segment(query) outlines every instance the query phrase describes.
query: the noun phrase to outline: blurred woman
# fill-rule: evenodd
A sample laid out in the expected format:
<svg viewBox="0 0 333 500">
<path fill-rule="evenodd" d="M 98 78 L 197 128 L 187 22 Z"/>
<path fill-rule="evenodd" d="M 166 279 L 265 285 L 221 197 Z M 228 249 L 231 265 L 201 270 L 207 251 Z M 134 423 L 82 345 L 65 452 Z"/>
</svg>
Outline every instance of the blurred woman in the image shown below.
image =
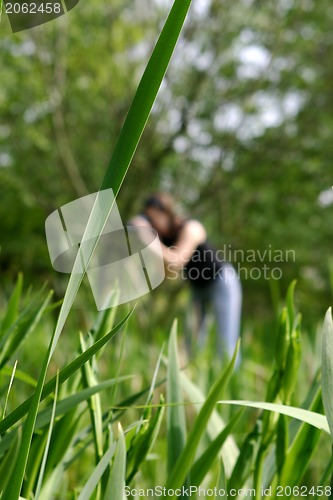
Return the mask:
<svg viewBox="0 0 333 500">
<path fill-rule="evenodd" d="M 185 218 L 176 213 L 174 202 L 170 196 L 164 193 L 158 193 L 149 197 L 145 202 L 143 213 L 135 217 L 131 222 L 135 225 L 150 225 L 156 230 L 160 238 L 167 276 L 171 277 L 180 274 L 190 283 L 196 314 L 199 345 L 203 345 L 206 337 L 206 324 L 208 307 L 212 305 L 215 315 L 218 333 L 216 346 L 220 356 L 226 354 L 230 358 L 234 351 L 239 336 L 242 295 L 239 279 L 232 265 L 217 258 L 218 254 L 208 242 L 205 228 L 199 221 L 191 218 Z"/>
</svg>

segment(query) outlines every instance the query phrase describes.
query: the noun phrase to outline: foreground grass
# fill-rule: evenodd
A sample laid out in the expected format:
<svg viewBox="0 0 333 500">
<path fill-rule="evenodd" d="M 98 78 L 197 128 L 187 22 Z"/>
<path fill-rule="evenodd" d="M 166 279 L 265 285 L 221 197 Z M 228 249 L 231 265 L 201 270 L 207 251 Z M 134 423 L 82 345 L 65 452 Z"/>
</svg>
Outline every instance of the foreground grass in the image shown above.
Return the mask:
<svg viewBox="0 0 333 500">
<path fill-rule="evenodd" d="M 281 309 L 274 334 L 276 345 L 274 363 L 270 370 L 257 364 L 254 351 L 250 362 L 244 352 L 241 365 L 233 375 L 235 358 L 228 365 L 216 359 L 210 345 L 192 360 L 187 360 L 177 336 L 177 324 L 174 323 L 166 345 L 159 342 L 144 343 L 135 321 L 136 312 L 130 313 L 115 326 L 115 308 L 98 313 L 89 332 L 70 331 L 61 340 L 50 368 L 49 379 L 42 387 L 42 403 L 38 406 L 20 495 L 27 499 L 41 498 L 122 499 L 124 494 L 159 486 L 167 488 L 171 499 L 177 496 L 172 494 L 178 488 L 191 486 L 223 490 L 255 488 L 257 498 L 261 498 L 261 487 L 272 488 L 271 497 L 275 498 L 277 484 L 282 488 L 295 488 L 287 492 L 290 499 L 299 496 L 297 487 L 328 486 L 332 467 L 329 438 L 331 375 L 332 318 L 328 312 L 325 322 L 323 361 L 324 401 L 328 422 L 323 415 L 320 374 L 316 373 L 310 385 L 304 379 L 300 351 L 300 317 L 293 309 L 293 284 L 288 292 L 287 306 Z M 24 293 L 20 277 L 2 315 L 0 339 L 1 347 L 0 370 L 1 393 L 0 450 L 0 498 L 8 498 L 6 492 L 22 453 L 22 433 L 37 384 L 39 373 L 53 328 L 51 295 L 44 290 L 32 295 Z M 252 381 L 260 378 L 259 391 L 265 391 L 265 401 L 273 405 L 271 411 L 257 412 L 264 407 Z M 303 401 L 297 402 L 296 391 L 306 395 Z M 314 498 L 321 496 L 320 490 L 314 489 L 310 495 Z M 295 404 L 313 412 L 301 414 Z M 242 409 L 241 405 L 256 406 L 256 410 Z M 249 401 L 229 403 L 235 398 Z M 319 442 L 321 446 L 319 459 L 316 453 Z"/>
</svg>

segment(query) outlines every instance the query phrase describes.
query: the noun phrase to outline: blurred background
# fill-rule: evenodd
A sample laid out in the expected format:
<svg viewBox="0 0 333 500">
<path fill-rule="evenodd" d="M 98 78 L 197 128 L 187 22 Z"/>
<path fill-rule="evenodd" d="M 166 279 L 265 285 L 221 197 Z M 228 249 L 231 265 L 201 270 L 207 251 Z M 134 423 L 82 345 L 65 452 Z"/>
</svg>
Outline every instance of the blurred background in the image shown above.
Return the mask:
<svg viewBox="0 0 333 500">
<path fill-rule="evenodd" d="M 297 279 L 296 302 L 303 315 L 303 326 L 312 339 L 332 299 L 332 286 L 333 144 L 333 5 L 327 0 L 278 0 L 271 2 L 256 0 L 195 0 L 140 144 L 118 198 L 118 204 L 124 222 L 140 210 L 143 200 L 153 190 L 164 190 L 174 195 L 183 212 L 202 221 L 217 248 L 230 250 L 235 266 L 240 265 L 244 297 L 243 333 L 249 344 L 253 338 L 264 352 L 272 336 L 268 328 L 291 281 Z M 143 71 L 171 4 L 162 0 L 92 0 L 83 2 L 65 16 L 29 31 L 12 34 L 6 14 L 1 19 L 0 150 L 0 261 L 2 293 L 5 297 L 12 288 L 18 272 L 23 271 L 26 284 L 37 288 L 46 281 L 60 300 L 69 277 L 52 270 L 47 250 L 44 227 L 46 217 L 63 204 L 98 190 L 118 135 Z M 174 316 L 182 317 L 186 308 L 187 292 L 182 283 L 165 283 L 139 304 L 137 320 L 147 334 L 153 328 L 169 328 Z M 89 285 L 85 283 L 76 302 L 79 321 L 89 325 L 89 311 L 95 312 Z M 266 279 L 263 265 L 280 269 L 276 279 Z M 271 261 L 280 252 L 280 262 Z M 255 254 L 255 261 L 245 257 Z"/>
</svg>

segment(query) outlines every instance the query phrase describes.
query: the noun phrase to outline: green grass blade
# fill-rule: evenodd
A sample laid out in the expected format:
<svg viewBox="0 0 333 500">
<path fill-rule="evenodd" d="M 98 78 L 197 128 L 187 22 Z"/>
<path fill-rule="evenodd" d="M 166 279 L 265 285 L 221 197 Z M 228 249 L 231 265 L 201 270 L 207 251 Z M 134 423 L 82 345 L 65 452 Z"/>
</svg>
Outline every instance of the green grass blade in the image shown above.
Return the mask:
<svg viewBox="0 0 333 500">
<path fill-rule="evenodd" d="M 43 480 L 48 453 L 50 445 L 51 437 L 55 419 L 58 394 L 59 386 L 59 378 L 57 374 L 57 378 L 55 391 L 54 400 L 52 408 L 51 418 L 49 420 L 49 429 L 46 443 L 42 461 L 36 488 L 35 496 L 35 500 L 38 500 Z"/>
<path fill-rule="evenodd" d="M 118 407 L 112 407 L 112 414 L 110 417 L 110 410 L 104 412 L 103 417 L 103 429 L 105 430 L 109 424 L 112 424 L 118 421 L 125 412 L 134 405 L 134 403 L 149 392 L 151 386 L 149 386 L 144 389 L 132 395 L 119 403 Z M 89 437 L 92 427 L 88 426 L 80 432 L 76 439 L 76 444 L 80 443 L 80 451 L 75 455 L 67 462 L 67 467 L 76 460 L 89 445 L 94 442 L 90 439 L 89 441 Z M 166 383 L 166 379 L 163 378 L 154 385 L 157 387 L 159 387 Z M 7 434 L 4 438 L 6 440 L 7 436 L 12 436 Z M 14 435 L 10 441 L 10 444 L 14 438 Z M 0 447 L 1 450 L 1 444 Z"/>
<path fill-rule="evenodd" d="M 192 0 L 175 0 L 140 82 L 124 123 L 100 188 L 101 191 L 112 188 L 115 197 L 117 196 L 144 129 L 176 44 Z M 82 239 L 87 243 L 84 257 L 84 261 L 87 266 L 100 238 L 95 238 L 96 232 L 100 237 L 114 202 L 110 199 L 109 204 L 101 203 L 98 195 L 93 207 Z M 83 279 L 84 273 L 72 272 L 66 290 L 63 303 L 60 311 L 50 352 L 50 358 L 53 353 Z M 79 249 L 74 265 L 80 264 L 82 255 Z"/>
<path fill-rule="evenodd" d="M 299 429 L 288 451 L 284 461 L 281 474 L 278 480 L 278 484 L 284 487 L 288 486 L 292 487 L 298 485 L 304 476 L 321 434 L 321 430 L 303 423 Z M 322 403 L 320 390 L 319 390 L 311 407 L 311 411 L 316 412 L 322 411 Z"/>
<path fill-rule="evenodd" d="M 121 340 L 120 348 L 120 352 L 117 355 L 116 360 L 114 360 L 113 364 L 116 365 L 115 378 L 119 378 L 121 370 L 121 365 L 123 357 L 125 346 L 127 327 L 129 325 L 126 325 L 122 333 Z M 112 389 L 109 400 L 111 405 L 116 401 L 116 397 L 118 389 L 118 384 L 115 384 Z"/>
<path fill-rule="evenodd" d="M 138 425 L 139 432 L 135 434 L 133 438 L 130 442 L 130 447 L 128 451 L 127 474 L 127 483 L 130 483 L 142 464 L 146 458 L 156 439 L 158 434 L 164 414 L 164 405 L 163 407 L 164 400 L 162 394 L 160 397 L 160 402 L 161 406 L 157 408 L 155 414 L 147 421 L 140 420 L 139 427 Z M 150 408 L 147 408 L 145 414 L 150 418 Z"/>
<path fill-rule="evenodd" d="M 255 408 L 275 412 L 300 420 L 328 433 L 330 432 L 327 420 L 325 416 L 318 413 L 300 408 L 278 404 L 271 403 L 265 402 L 245 401 L 237 400 L 226 400 L 224 401 L 218 401 L 219 404 L 228 404 L 237 405 Z"/>
<path fill-rule="evenodd" d="M 109 332 L 113 328 L 115 317 L 117 309 L 115 306 L 116 302 L 116 293 L 110 298 L 110 308 L 100 311 L 96 317 L 96 320 L 94 324 L 91 332 L 93 337 L 95 341 L 97 341 L 105 336 L 105 334 Z M 99 357 L 103 354 L 103 349 L 101 349 L 98 354 Z"/>
<path fill-rule="evenodd" d="M 146 402 L 147 408 L 143 413 L 132 437 L 129 440 L 129 433 L 126 434 L 126 441 L 129 442 L 127 458 L 127 483 L 130 483 L 135 475 L 138 471 L 141 464 L 145 459 L 153 445 L 158 435 L 162 419 L 164 415 L 164 400 L 162 395 L 160 395 L 160 401 L 161 407 L 157 408 L 155 415 L 151 418 L 151 408 L 149 408 L 149 404 L 151 403 L 162 358 L 164 346 L 162 346 L 154 372 L 151 384 L 149 390 Z"/>
<path fill-rule="evenodd" d="M 143 131 L 150 112 L 169 62 L 191 2 L 190 0 L 175 0 L 172 8 L 142 78 L 121 132 L 109 165 L 101 186 L 101 190 L 112 188 L 116 197 L 122 183 Z M 68 283 L 56 326 L 40 375 L 23 430 L 22 445 L 21 451 L 15 466 L 12 479 L 6 491 L 6 500 L 16 500 L 19 496 L 23 479 L 32 436 L 46 375 L 47 369 L 61 333 L 66 322 L 83 278 L 83 273 L 72 273 Z M 88 240 L 90 235 L 97 225 L 100 235 L 111 209 L 112 205 L 105 212 L 102 217 L 97 204 L 95 204 L 88 222 L 83 238 Z M 95 248 L 95 244 L 91 249 L 90 258 Z M 78 252 L 77 261 L 81 258 Z"/>
<path fill-rule="evenodd" d="M 149 404 L 153 397 L 153 393 L 156 385 L 157 376 L 160 368 L 162 357 L 163 356 L 164 344 L 163 345 L 160 351 L 159 355 L 154 372 L 152 380 L 147 398 L 146 403 Z"/>
<path fill-rule="evenodd" d="M 25 479 L 22 492 L 27 498 L 31 498 L 38 480 L 40 468 L 42 462 L 46 444 L 48 436 L 48 428 L 44 428 L 42 432 L 38 435 L 34 435 L 31 445 L 29 453 L 28 462 L 26 468 L 25 475 Z"/>
<path fill-rule="evenodd" d="M 131 378 L 131 376 L 125 376 L 115 379 L 104 381 L 94 387 L 83 390 L 58 402 L 56 410 L 56 417 L 60 417 L 73 410 L 77 405 L 86 400 L 94 394 Z M 35 426 L 35 430 L 45 427 L 49 423 L 52 410 L 52 405 L 45 408 L 38 413 Z M 2 439 L 0 447 L 1 452 L 4 453 L 11 445 L 17 434 L 17 427 L 11 431 Z"/>
<path fill-rule="evenodd" d="M 192 0 L 175 0 L 143 75 L 125 121 L 106 173 L 101 186 L 101 190 L 112 188 L 116 197 L 138 144 L 143 131 L 170 60 L 179 36 L 189 8 Z"/>
<path fill-rule="evenodd" d="M 277 473 L 276 451 L 275 446 L 272 446 L 265 461 L 264 474 L 263 481 L 264 487 L 272 484 L 274 477 Z M 314 410 L 314 403 L 318 396 L 321 391 L 320 387 L 321 383 L 320 377 L 318 372 L 313 381 L 304 401 L 299 407 L 309 410 Z M 289 441 L 288 445 L 294 441 L 296 436 L 303 425 L 308 426 L 299 420 L 293 419 L 289 422 L 288 429 Z M 317 484 L 324 484 L 322 481 Z"/>
<path fill-rule="evenodd" d="M 31 441 L 37 417 L 38 409 L 42 394 L 46 376 L 47 369 L 50 361 L 55 344 L 54 345 L 55 338 L 57 334 L 57 330 L 55 330 L 45 357 L 34 395 L 32 397 L 30 406 L 26 420 L 23 427 L 22 439 L 22 443 L 20 452 L 12 474 L 11 479 L 4 494 L 6 499 L 7 500 L 17 500 L 20 493 L 23 481 L 31 443 Z M 4 419 L 0 424 L 6 421 Z M 60 373 L 59 375 L 59 381 L 60 379 Z"/>
<path fill-rule="evenodd" d="M 12 444 L 5 457 L 1 459 L 0 472 L 0 492 L 3 492 L 7 486 L 13 470 L 14 465 L 18 456 L 21 444 L 21 429 L 19 429 L 15 436 L 15 438 Z"/>
<path fill-rule="evenodd" d="M 19 318 L 17 327 L 9 329 L 7 333 L 2 340 L 6 339 L 8 334 L 8 339 L 5 344 L 1 347 L 0 364 L 0 369 L 6 364 L 8 360 L 12 357 L 26 337 L 33 332 L 37 325 L 40 321 L 46 310 L 53 294 L 51 290 L 42 303 L 37 305 L 37 309 L 32 311 L 34 312 L 30 315 L 27 315 L 25 321 L 21 322 Z"/>
<path fill-rule="evenodd" d="M 81 403 L 90 399 L 94 395 L 111 387 L 115 384 L 132 378 L 130 374 L 129 376 L 123 376 L 116 379 L 112 379 L 101 382 L 93 386 L 89 387 L 58 402 L 56 410 L 56 417 L 63 415 L 76 407 Z M 39 412 L 36 423 L 36 429 L 40 429 L 49 423 L 53 405 L 50 407 L 48 407 Z"/>
<path fill-rule="evenodd" d="M 118 424 L 118 443 L 113 464 L 111 469 L 109 478 L 104 497 L 103 496 L 104 500 L 123 500 L 124 494 L 125 481 L 126 465 L 126 444 L 124 434 L 120 424 Z"/>
<path fill-rule="evenodd" d="M 102 476 L 109 465 L 117 447 L 117 444 L 110 441 L 110 444 L 108 449 L 105 453 L 100 461 L 89 478 L 81 492 L 77 500 L 90 500 L 90 499 Z"/>
<path fill-rule="evenodd" d="M 13 367 L 12 372 L 9 383 L 8 390 L 7 389 L 4 405 L 1 420 L 3 420 L 5 416 L 7 408 L 8 400 L 11 389 L 14 379 L 16 371 L 17 363 L 17 361 L 16 361 Z"/>
<path fill-rule="evenodd" d="M 15 376 L 16 380 L 19 380 L 35 388 L 37 383 L 37 381 L 27 373 L 20 370 L 16 368 L 15 372 Z M 8 365 L 5 365 L 1 371 L 1 375 L 10 377 L 12 376 L 12 372 L 13 368 Z"/>
<path fill-rule="evenodd" d="M 0 334 L 0 338 L 10 327 L 15 321 L 18 315 L 19 310 L 19 306 L 22 292 L 23 282 L 23 274 L 19 272 L 16 285 L 12 293 L 6 308 L 6 313 L 1 323 Z"/>
<path fill-rule="evenodd" d="M 50 481 L 52 484 L 52 479 L 50 479 L 56 469 L 63 470 L 66 457 L 71 455 L 71 451 L 73 448 L 73 442 L 78 431 L 78 427 L 85 411 L 81 411 L 77 408 L 75 408 L 63 415 L 60 419 L 56 421 L 53 429 L 52 438 L 48 454 L 48 459 L 46 465 L 45 476 L 41 496 L 47 483 L 46 491 L 50 488 Z"/>
<path fill-rule="evenodd" d="M 279 418 L 276 429 L 276 450 L 275 448 L 276 456 L 276 464 L 277 474 L 280 479 L 283 468 L 283 466 L 286 460 L 287 452 L 289 444 L 289 438 L 287 418 L 285 415 L 279 415 Z M 312 431 L 315 428 L 310 427 Z"/>
<path fill-rule="evenodd" d="M 2 350 L 7 341 L 18 328 L 21 328 L 21 331 L 27 330 L 29 325 L 30 319 L 36 312 L 39 308 L 43 300 L 44 300 L 42 294 L 44 290 L 44 286 L 32 299 L 29 295 L 29 299 L 26 298 L 25 303 L 21 311 L 15 316 L 14 320 L 2 333 L 0 339 L 0 349 Z"/>
<path fill-rule="evenodd" d="M 322 355 L 322 397 L 324 408 L 332 438 L 333 440 L 333 331 L 332 310 L 330 307 L 326 313 L 323 328 Z"/>
<path fill-rule="evenodd" d="M 290 285 L 287 292 L 287 309 L 288 315 L 289 331 L 290 335 L 294 327 L 295 314 L 294 301 L 294 292 L 296 284 L 296 280 L 293 280 Z"/>
<path fill-rule="evenodd" d="M 225 470 L 223 462 L 221 458 L 220 457 L 220 461 L 219 472 L 215 488 L 215 490 L 217 493 L 214 498 L 216 500 L 222 496 L 217 492 L 227 492 L 227 486 Z"/>
<path fill-rule="evenodd" d="M 175 320 L 172 326 L 169 340 L 168 351 L 167 388 L 167 404 L 171 404 L 167 408 L 166 416 L 167 420 L 167 468 L 170 473 L 182 452 L 185 445 L 186 437 L 186 432 L 185 409 L 183 405 L 181 390 L 179 365 L 177 347 L 177 321 Z"/>
<path fill-rule="evenodd" d="M 226 440 L 234 429 L 239 420 L 240 417 L 243 413 L 242 409 L 234 415 L 234 416 L 220 433 L 210 444 L 204 452 L 196 461 L 190 471 L 191 485 L 199 486 L 207 474 L 210 470 L 213 463 L 219 455 L 219 452 Z M 223 464 L 221 457 L 220 459 Z M 224 465 L 223 470 L 224 472 Z"/>
<path fill-rule="evenodd" d="M 261 419 L 257 419 L 254 426 L 250 432 L 248 433 L 240 446 L 239 455 L 231 474 L 230 473 L 228 485 L 230 489 L 237 489 L 241 488 L 246 484 L 249 477 L 255 470 L 255 462 L 260 444 L 262 425 Z"/>
<path fill-rule="evenodd" d="M 222 459 L 228 476 L 230 475 L 237 461 L 239 454 L 239 450 L 235 441 L 232 436 L 229 435 L 219 454 L 220 458 Z M 206 397 L 198 387 L 189 380 L 185 373 L 181 372 L 181 384 L 189 398 L 193 403 L 197 403 L 200 401 L 205 401 Z M 225 427 L 226 425 L 220 414 L 214 409 L 208 422 L 206 431 L 211 440 L 215 439 Z M 203 403 L 201 404 L 195 404 L 194 408 L 198 413 L 202 407 Z"/>
<path fill-rule="evenodd" d="M 40 399 L 45 381 L 46 374 L 50 358 L 54 336 L 53 336 L 46 354 L 39 377 L 35 393 L 32 397 L 31 403 L 26 420 L 23 426 L 21 448 L 7 487 L 3 495 L 6 500 L 16 500 L 20 495 L 22 485 L 24 478 L 33 433 L 39 406 Z"/>
<path fill-rule="evenodd" d="M 89 397 L 88 402 L 90 416 L 93 432 L 95 448 L 96 459 L 96 463 L 100 460 L 103 454 L 103 434 L 102 411 L 101 402 L 100 397 L 98 392 L 96 392 Z M 92 360 L 85 364 L 82 368 L 82 374 L 83 384 L 85 388 L 92 388 L 98 384 L 97 380 L 92 368 L 91 363 Z M 86 346 L 81 334 L 81 345 L 83 353 L 86 349 Z"/>
<path fill-rule="evenodd" d="M 331 456 L 331 458 L 327 464 L 327 465 L 321 477 L 318 482 L 319 485 L 324 485 L 330 482 L 332 473 L 333 473 L 333 456 Z M 319 498 L 320 496 L 321 495 L 317 495 L 316 498 Z"/>
<path fill-rule="evenodd" d="M 83 353 L 65 367 L 59 372 L 59 383 L 60 385 L 76 372 L 102 347 L 113 338 L 116 333 L 126 324 L 134 309 L 127 314 L 125 318 L 118 323 L 108 334 L 94 344 Z M 27 412 L 32 401 L 32 397 L 30 397 L 8 415 L 4 420 L 0 422 L 0 435 L 2 434 L 21 419 Z M 56 377 L 53 377 L 44 387 L 42 393 L 41 400 L 44 399 L 54 391 L 56 383 Z"/>
<path fill-rule="evenodd" d="M 230 378 L 234 368 L 239 348 L 239 340 L 238 342 L 233 357 L 230 363 L 218 378 L 209 393 L 207 398 L 198 415 L 190 432 L 184 449 L 174 466 L 170 475 L 167 481 L 167 488 L 175 489 L 181 487 L 189 471 L 195 457 L 195 454 L 201 438 L 206 430 L 206 427 L 217 402 Z"/>
<path fill-rule="evenodd" d="M 163 78 L 186 16 L 191 0 L 175 0 L 174 4 L 169 15 L 143 76 L 126 119 L 101 187 L 102 190 L 112 187 L 115 195 L 117 195 L 137 146 Z M 28 415 L 23 428 L 22 447 L 8 487 L 5 492 L 5 500 L 17 500 L 20 494 L 31 441 L 48 366 L 74 301 L 83 278 L 83 273 L 72 273 L 67 287 L 55 330 L 40 374 L 35 393 L 32 399 Z M 97 221 L 100 235 L 108 217 L 107 213 L 103 214 L 104 220 L 100 220 L 100 213 L 97 208 L 91 213 L 83 239 L 89 239 L 90 230 L 95 227 Z M 78 251 L 77 261 L 81 257 Z M 92 247 L 90 256 L 95 248 Z"/>
</svg>

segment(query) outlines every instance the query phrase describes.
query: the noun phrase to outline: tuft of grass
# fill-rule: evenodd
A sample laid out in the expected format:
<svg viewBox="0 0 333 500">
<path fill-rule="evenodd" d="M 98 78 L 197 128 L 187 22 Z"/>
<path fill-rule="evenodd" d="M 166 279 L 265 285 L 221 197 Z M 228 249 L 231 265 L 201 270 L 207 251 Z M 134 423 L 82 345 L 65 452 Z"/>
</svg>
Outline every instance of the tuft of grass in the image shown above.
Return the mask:
<svg viewBox="0 0 333 500">
<path fill-rule="evenodd" d="M 116 326 L 105 311 L 99 313 L 91 331 L 78 335 L 78 355 L 43 386 L 44 406 L 38 406 L 20 494 L 24 499 L 66 497 L 75 491 L 76 498 L 102 500 L 110 498 L 121 499 L 125 488 L 152 487 L 151 476 L 171 491 L 184 486 L 218 487 L 227 491 L 248 487 L 260 478 L 265 487 L 271 487 L 274 499 L 277 485 L 296 487 L 302 484 L 311 467 L 311 461 L 320 437 L 330 433 L 332 318 L 330 309 L 326 315 L 323 330 L 323 359 L 321 387 L 317 376 L 301 408 L 293 406 L 290 379 L 285 373 L 293 367 L 295 380 L 298 375 L 298 363 L 288 364 L 295 328 L 300 338 L 299 316 L 294 309 L 293 298 L 289 293 L 286 306 L 277 319 L 277 338 L 280 345 L 267 387 L 266 401 L 221 400 L 233 372 L 237 351 L 230 363 L 222 368 L 206 395 L 180 366 L 176 321 L 172 326 L 169 338 L 167 356 L 163 357 L 163 347 L 150 376 L 150 384 L 142 390 L 134 384 L 139 378 L 122 372 L 119 366 L 112 366 L 115 377 L 101 379 L 101 367 L 109 357 L 107 346 L 116 333 L 125 327 L 132 312 Z M 9 484 L 22 451 L 25 417 L 34 400 L 34 396 L 29 397 L 16 409 L 11 409 L 11 399 L 16 389 L 16 361 L 12 368 L 3 366 L 5 388 L 0 388 L 3 418 L 0 422 L 0 498 L 8 499 Z M 225 422 L 217 411 L 223 405 L 239 405 L 243 408 Z M 16 322 L 28 305 L 26 301 L 19 300 L 11 321 Z M 320 477 L 322 486 L 329 483 L 333 463 L 332 458 Z M 35 317 L 36 309 L 32 307 L 25 311 L 27 328 L 38 328 L 39 322 L 30 322 L 29 315 Z M 137 357 L 134 343 L 130 367 L 135 370 Z M 44 291 L 44 296 L 37 294 L 40 307 L 49 295 Z M 128 353 L 122 344 L 121 353 L 125 367 Z M 28 374 L 22 371 L 29 383 L 28 387 L 34 388 Z M 250 418 L 254 408 L 261 412 Z M 322 414 L 322 395 L 326 416 Z M 41 317 L 48 313 L 44 306 Z M 36 305 L 36 296 L 29 299 Z M 147 369 L 142 380 L 149 375 Z"/>
</svg>

